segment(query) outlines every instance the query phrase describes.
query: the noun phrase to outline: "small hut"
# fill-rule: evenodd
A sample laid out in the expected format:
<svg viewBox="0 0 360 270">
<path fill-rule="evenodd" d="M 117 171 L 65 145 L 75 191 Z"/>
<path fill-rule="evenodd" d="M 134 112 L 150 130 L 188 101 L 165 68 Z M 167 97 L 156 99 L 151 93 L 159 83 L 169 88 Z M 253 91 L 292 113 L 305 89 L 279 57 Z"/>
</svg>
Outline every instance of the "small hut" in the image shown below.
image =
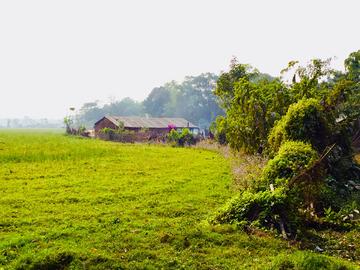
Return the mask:
<svg viewBox="0 0 360 270">
<path fill-rule="evenodd" d="M 94 132 L 99 133 L 104 127 L 111 128 L 117 131 L 121 122 L 125 130 L 127 130 L 136 132 L 140 132 L 142 128 L 146 128 L 150 131 L 159 135 L 168 133 L 168 126 L 176 126 L 178 131 L 187 127 L 191 133 L 198 134 L 199 132 L 199 128 L 186 120 L 182 118 L 158 118 L 136 117 L 127 117 L 109 116 L 105 116 L 94 124 Z"/>
</svg>

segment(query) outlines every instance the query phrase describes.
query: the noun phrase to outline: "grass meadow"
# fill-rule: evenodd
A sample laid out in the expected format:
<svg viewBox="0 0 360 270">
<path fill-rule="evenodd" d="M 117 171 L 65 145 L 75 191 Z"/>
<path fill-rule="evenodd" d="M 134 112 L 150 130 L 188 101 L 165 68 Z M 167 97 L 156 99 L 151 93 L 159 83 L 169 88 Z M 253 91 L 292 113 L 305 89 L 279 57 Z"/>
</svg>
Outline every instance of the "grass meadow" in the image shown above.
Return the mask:
<svg viewBox="0 0 360 270">
<path fill-rule="evenodd" d="M 208 225 L 207 217 L 234 194 L 231 184 L 232 176 L 228 160 L 216 152 L 197 148 L 173 148 L 169 146 L 138 144 L 123 144 L 81 138 L 74 136 L 65 136 L 63 130 L 24 130 L 0 129 L 0 165 L 0 270 L 15 269 L 356 269 L 356 260 L 349 264 L 346 259 L 340 259 L 303 250 L 281 239 L 261 231 L 245 232 L 235 225 Z"/>
</svg>

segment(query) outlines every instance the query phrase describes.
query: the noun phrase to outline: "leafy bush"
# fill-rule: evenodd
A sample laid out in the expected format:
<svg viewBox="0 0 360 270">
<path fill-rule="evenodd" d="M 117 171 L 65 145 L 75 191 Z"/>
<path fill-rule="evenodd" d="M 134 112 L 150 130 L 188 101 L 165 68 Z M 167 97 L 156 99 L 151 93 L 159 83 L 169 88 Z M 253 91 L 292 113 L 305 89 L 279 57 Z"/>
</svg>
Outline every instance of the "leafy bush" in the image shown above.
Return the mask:
<svg viewBox="0 0 360 270">
<path fill-rule="evenodd" d="M 141 127 L 141 131 L 144 132 L 149 131 L 149 128 L 147 127 Z"/>
<path fill-rule="evenodd" d="M 169 140 L 175 147 L 179 139 L 180 135 L 175 129 L 171 129 L 169 133 L 167 135 L 167 140 Z"/>
<path fill-rule="evenodd" d="M 194 136 L 189 130 L 189 129 L 184 128 L 186 129 L 182 129 L 178 142 L 180 146 L 184 146 L 185 144 L 192 145 L 196 143 L 196 140 Z"/>
<path fill-rule="evenodd" d="M 113 129 L 106 127 L 104 128 L 101 130 L 100 129 L 100 133 L 113 133 L 117 132 Z"/>
<path fill-rule="evenodd" d="M 225 141 L 223 133 L 226 133 L 226 141 L 228 141 L 231 148 L 239 150 L 243 149 L 248 153 L 253 153 L 260 152 L 266 147 L 268 134 L 275 121 L 285 114 L 288 107 L 291 103 L 290 95 L 288 90 L 280 80 L 276 79 L 269 82 L 267 79 L 255 83 L 243 78 L 234 84 L 234 95 L 226 112 L 228 117 L 219 116 L 213 124 L 212 128 L 215 132 L 216 138 Z"/>
<path fill-rule="evenodd" d="M 285 230 L 295 231 L 301 228 L 313 227 L 320 224 L 347 227 L 348 222 L 357 210 L 345 212 L 343 205 L 348 204 L 345 200 L 349 192 L 360 189 L 359 176 L 360 167 L 354 162 L 350 134 L 355 134 L 358 125 L 354 125 L 354 119 L 358 119 L 360 114 L 360 85 L 351 76 L 347 78 L 329 77 L 334 72 L 329 67 L 331 59 L 324 60 L 313 59 L 307 67 L 298 67 L 291 84 L 286 84 L 279 80 L 255 82 L 247 80 L 244 75 L 231 84 L 231 96 L 228 91 L 216 93 L 226 105 L 227 117 L 220 116 L 212 126 L 216 134 L 225 133 L 230 147 L 236 150 L 244 149 L 246 153 L 259 153 L 272 158 L 264 168 L 259 178 L 252 174 L 247 178 L 242 177 L 239 181 L 247 192 L 235 197 L 213 217 L 213 222 L 228 222 L 235 221 L 248 223 L 265 228 L 271 223 L 280 225 L 283 235 Z M 297 62 L 292 61 L 282 73 L 290 70 Z M 342 198 L 341 204 L 337 204 L 335 198 Z M 336 212 L 332 211 L 330 206 L 336 206 Z M 328 76 L 328 81 L 320 80 Z M 323 202 L 327 209 L 324 213 Z M 281 217 L 278 223 L 275 217 Z M 301 79 L 296 83 L 296 76 Z"/>
<path fill-rule="evenodd" d="M 278 189 L 275 191 L 261 191 L 257 193 L 245 192 L 241 195 L 235 197 L 228 201 L 224 207 L 218 210 L 216 214 L 210 219 L 210 222 L 215 223 L 224 223 L 231 222 L 250 223 L 256 220 L 259 227 L 266 227 L 271 224 L 271 221 L 276 221 L 279 216 L 275 213 L 285 212 L 287 207 L 286 203 L 286 194 L 283 189 Z"/>
<path fill-rule="evenodd" d="M 181 130 L 181 133 L 177 131 L 174 129 L 170 129 L 170 131 L 167 136 L 168 139 L 173 143 L 180 146 L 184 146 L 186 144 L 190 145 L 194 145 L 196 143 L 196 139 L 192 133 L 187 129 L 186 128 Z"/>
<path fill-rule="evenodd" d="M 317 205 L 320 192 L 319 187 L 318 174 L 315 173 L 314 181 L 305 181 L 291 182 L 307 168 L 311 179 L 311 169 L 316 162 L 318 155 L 316 151 L 307 143 L 289 141 L 280 147 L 278 154 L 264 167 L 260 177 L 254 181 L 249 189 L 258 193 L 253 193 L 246 191 L 241 195 L 237 196 L 229 201 L 225 206 L 218 211 L 216 215 L 212 218 L 212 222 L 244 222 L 262 228 L 268 228 L 275 227 L 284 234 L 288 231 L 294 232 L 306 222 L 314 209 L 308 212 L 309 205 Z M 273 184 L 273 190 L 270 190 L 270 184 Z M 322 175 L 320 167 L 320 181 Z"/>
<path fill-rule="evenodd" d="M 290 106 L 286 115 L 276 123 L 274 127 L 271 131 L 268 140 L 270 148 L 274 152 L 278 151 L 282 144 L 289 140 L 296 141 L 301 141 L 310 143 L 314 148 L 320 152 L 324 150 L 329 144 L 329 137 L 331 134 L 331 128 L 323 112 L 319 101 L 312 98 L 310 99 L 304 99 Z"/>
<path fill-rule="evenodd" d="M 327 227 L 337 229 L 345 229 L 354 228 L 359 222 L 359 211 L 356 203 L 354 201 L 353 204 L 341 209 L 337 212 L 333 211 L 331 207 L 324 209 L 325 216 L 321 219 L 322 223 Z"/>
<path fill-rule="evenodd" d="M 104 128 L 100 131 L 100 133 L 104 133 L 109 135 L 109 140 L 113 140 L 116 133 L 116 130 L 106 127 Z"/>
<path fill-rule="evenodd" d="M 261 176 L 263 186 L 268 188 L 271 183 L 276 187 L 282 187 L 289 183 L 287 182 L 301 173 L 300 172 L 309 167 L 315 162 L 318 156 L 317 152 L 312 149 L 311 145 L 300 141 L 296 142 L 292 141 L 286 141 L 280 148 L 277 155 L 273 159 L 268 162 L 267 166 L 265 166 Z"/>
</svg>

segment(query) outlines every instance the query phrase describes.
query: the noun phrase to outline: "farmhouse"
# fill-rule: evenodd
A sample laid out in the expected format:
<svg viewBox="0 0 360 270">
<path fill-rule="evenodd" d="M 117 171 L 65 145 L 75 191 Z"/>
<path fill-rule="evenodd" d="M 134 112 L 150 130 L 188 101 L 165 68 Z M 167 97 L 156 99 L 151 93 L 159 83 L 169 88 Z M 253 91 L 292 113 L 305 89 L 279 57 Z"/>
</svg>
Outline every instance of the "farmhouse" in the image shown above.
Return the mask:
<svg viewBox="0 0 360 270">
<path fill-rule="evenodd" d="M 124 129 L 129 131 L 140 132 L 142 128 L 147 128 L 154 133 L 159 134 L 164 134 L 168 133 L 168 125 L 176 126 L 179 131 L 184 128 L 188 128 L 190 132 L 197 134 L 199 133 L 199 128 L 194 125 L 186 120 L 182 118 L 157 118 L 135 117 L 127 117 L 109 116 L 105 116 L 94 124 L 94 132 L 99 133 L 102 129 L 106 127 L 111 129 L 118 130 L 120 123 L 123 123 Z"/>
</svg>

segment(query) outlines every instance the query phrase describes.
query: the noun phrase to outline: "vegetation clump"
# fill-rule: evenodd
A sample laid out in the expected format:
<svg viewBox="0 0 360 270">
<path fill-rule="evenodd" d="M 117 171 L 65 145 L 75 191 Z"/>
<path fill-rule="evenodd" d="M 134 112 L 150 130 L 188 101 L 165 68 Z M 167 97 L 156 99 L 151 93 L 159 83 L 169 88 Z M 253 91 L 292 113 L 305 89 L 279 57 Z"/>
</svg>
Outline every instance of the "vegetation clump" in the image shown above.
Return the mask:
<svg viewBox="0 0 360 270">
<path fill-rule="evenodd" d="M 314 150 L 312 148 L 310 144 L 299 141 L 286 141 L 280 148 L 277 154 L 273 159 L 269 160 L 268 164 L 264 168 L 260 179 L 264 181 L 259 188 L 265 188 L 265 186 L 268 190 L 271 183 L 276 188 L 284 187 L 289 184 L 289 181 L 298 175 L 304 170 L 312 166 L 318 157 L 318 153 Z"/>
<path fill-rule="evenodd" d="M 347 227 L 346 216 L 335 203 L 342 199 L 343 210 L 348 205 L 351 192 L 360 187 L 358 173 L 360 168 L 353 158 L 353 150 L 350 139 L 357 125 L 355 121 L 360 115 L 360 85 L 354 73 L 354 62 L 348 59 L 359 58 L 359 54 L 353 54 L 344 62 L 349 74 L 341 74 L 330 68 L 331 58 L 324 61 L 317 59 L 312 60 L 307 67 L 297 67 L 292 84 L 286 84 L 281 80 L 276 79 L 269 82 L 265 79 L 255 82 L 249 78 L 252 73 L 247 73 L 240 63 L 232 64 L 231 69 L 227 76 L 229 84 L 219 83 L 215 94 L 219 96 L 226 110 L 226 117 L 220 116 L 212 127 L 217 138 L 224 133 L 231 148 L 237 151 L 242 150 L 249 154 L 259 153 L 270 158 L 268 163 L 263 169 L 261 173 L 243 188 L 238 188 L 242 193 L 236 196 L 212 218 L 212 222 L 243 222 L 265 228 L 278 228 L 286 238 L 287 233 L 305 230 L 310 227 L 319 228 L 320 224 L 329 224 L 326 218 L 343 216 L 343 228 Z M 281 73 L 291 70 L 298 63 L 294 61 Z M 234 72 L 238 69 L 243 70 L 242 74 Z M 325 209 L 338 209 L 334 213 Z M 325 82 L 322 77 L 328 78 Z"/>
<path fill-rule="evenodd" d="M 319 101 L 313 98 L 308 99 L 303 99 L 289 106 L 287 113 L 277 122 L 270 132 L 268 141 L 270 149 L 275 152 L 277 152 L 281 146 L 288 141 L 300 141 L 309 143 L 320 152 L 324 150 L 329 144 L 329 137 L 331 133 L 330 125 L 327 120 L 323 112 L 322 106 L 321 106 Z"/>
<path fill-rule="evenodd" d="M 182 147 L 186 145 L 195 145 L 198 140 L 189 130 L 190 129 L 185 128 L 180 131 L 176 131 L 178 130 L 174 128 L 170 128 L 170 131 L 165 139 L 166 140 L 170 142 L 173 146 L 180 146 Z"/>
</svg>

